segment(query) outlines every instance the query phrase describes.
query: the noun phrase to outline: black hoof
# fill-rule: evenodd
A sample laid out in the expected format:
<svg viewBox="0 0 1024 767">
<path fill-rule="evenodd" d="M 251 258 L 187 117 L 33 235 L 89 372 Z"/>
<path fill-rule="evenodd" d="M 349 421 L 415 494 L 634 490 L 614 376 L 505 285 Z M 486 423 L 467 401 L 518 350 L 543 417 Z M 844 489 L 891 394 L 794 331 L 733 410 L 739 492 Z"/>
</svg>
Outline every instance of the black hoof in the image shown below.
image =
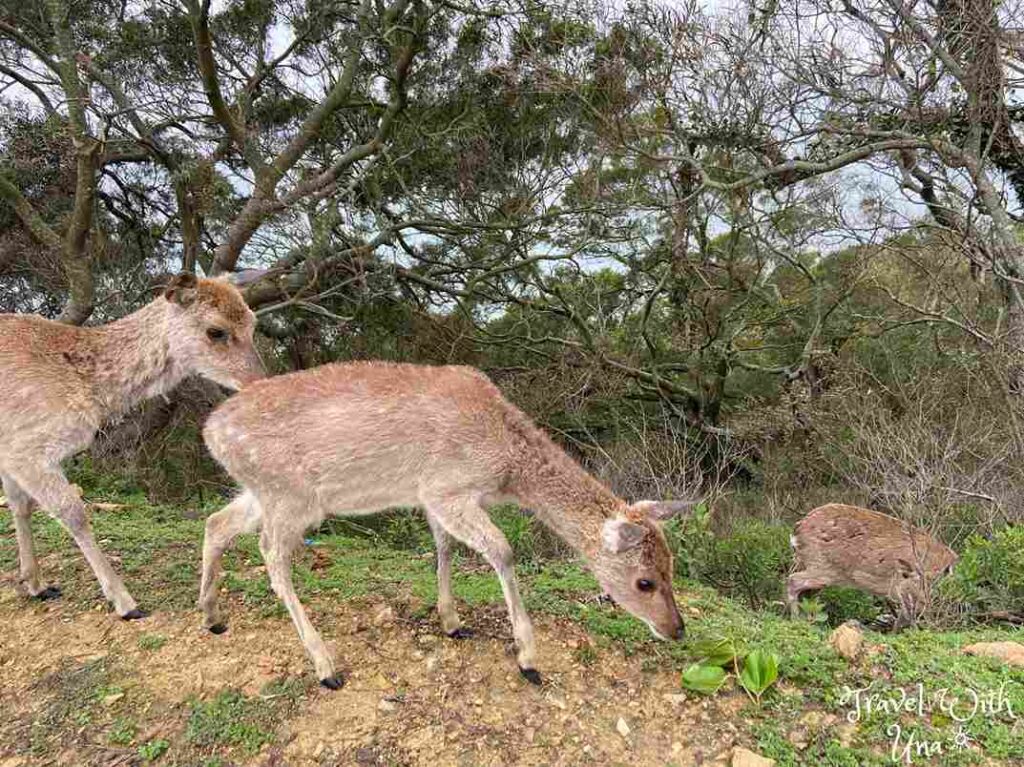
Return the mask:
<svg viewBox="0 0 1024 767">
<path fill-rule="evenodd" d="M 227 631 L 228 627 L 226 623 L 220 622 L 208 627 L 208 630 L 215 635 L 219 635 L 224 633 Z"/>
<path fill-rule="evenodd" d="M 536 669 L 530 668 L 520 668 L 521 675 L 530 683 L 538 686 L 542 685 L 542 678 L 540 674 Z"/>
<path fill-rule="evenodd" d="M 344 686 L 345 682 L 344 678 L 341 675 L 337 674 L 330 677 L 320 680 L 320 685 L 330 690 L 339 690 Z"/>
<path fill-rule="evenodd" d="M 126 621 L 144 619 L 142 618 L 148 617 L 149 613 L 143 610 L 136 608 L 121 616 L 122 620 Z"/>
<path fill-rule="evenodd" d="M 450 632 L 447 632 L 447 636 L 452 639 L 457 640 L 469 639 L 474 636 L 473 630 L 465 627 L 461 627 Z"/>
<path fill-rule="evenodd" d="M 31 597 L 34 599 L 42 601 L 46 601 L 58 598 L 63 594 L 60 588 L 56 586 L 49 586 Z"/>
</svg>

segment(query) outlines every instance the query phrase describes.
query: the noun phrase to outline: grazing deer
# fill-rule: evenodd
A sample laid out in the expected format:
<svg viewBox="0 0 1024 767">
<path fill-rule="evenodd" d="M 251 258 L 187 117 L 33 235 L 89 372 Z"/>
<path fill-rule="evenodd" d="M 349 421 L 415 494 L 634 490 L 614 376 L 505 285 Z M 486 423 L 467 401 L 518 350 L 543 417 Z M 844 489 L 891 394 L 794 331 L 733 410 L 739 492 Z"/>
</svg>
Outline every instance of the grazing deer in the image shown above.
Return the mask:
<svg viewBox="0 0 1024 767">
<path fill-rule="evenodd" d="M 956 553 L 927 533 L 888 515 L 857 507 L 839 504 L 828 504 L 813 510 L 798 523 L 791 541 L 795 551 L 796 572 L 789 576 L 787 584 L 787 603 L 793 616 L 798 615 L 798 600 L 803 592 L 831 585 L 848 586 L 890 599 L 897 605 L 896 629 L 913 624 L 927 601 L 931 584 L 942 575 L 951 572 L 958 558 Z"/>
<path fill-rule="evenodd" d="M 65 479 L 60 462 L 90 445 L 102 423 L 142 400 L 168 391 L 189 374 L 196 373 L 233 389 L 266 375 L 253 343 L 254 317 L 236 287 L 225 282 L 182 273 L 172 279 L 162 296 L 135 313 L 105 326 L 75 327 L 28 315 L 0 315 L 0 477 L 12 512 L 19 552 L 21 583 L 30 596 L 44 600 L 60 595 L 56 586 L 41 587 L 29 522 L 36 503 L 56 517 L 73 537 L 94 572 L 105 596 L 124 620 L 145 617 L 93 538 L 79 491 Z"/>
<path fill-rule="evenodd" d="M 484 511 L 488 505 L 509 499 L 529 506 L 542 521 L 584 557 L 605 591 L 661 638 L 682 638 L 684 628 L 672 592 L 672 556 L 658 522 L 693 503 L 644 501 L 628 505 L 566 455 L 481 373 L 467 367 L 437 367 L 383 363 L 349 363 L 330 365 L 260 381 L 224 402 L 209 418 L 203 434 L 211 453 L 243 487 L 242 495 L 206 521 L 200 601 L 207 628 L 218 635 L 227 629 L 217 607 L 217 580 L 223 551 L 239 533 L 261 530 L 260 545 L 272 587 L 288 609 L 321 683 L 332 690 L 343 686 L 325 644 L 307 616 L 293 588 L 290 561 L 306 530 L 331 515 L 366 515 L 392 507 L 422 506 L 437 546 L 438 610 L 443 631 L 454 639 L 464 636 L 451 592 L 449 535 L 480 553 L 497 572 L 508 608 L 521 674 L 538 685 L 532 624 L 518 592 L 510 544 Z"/>
</svg>

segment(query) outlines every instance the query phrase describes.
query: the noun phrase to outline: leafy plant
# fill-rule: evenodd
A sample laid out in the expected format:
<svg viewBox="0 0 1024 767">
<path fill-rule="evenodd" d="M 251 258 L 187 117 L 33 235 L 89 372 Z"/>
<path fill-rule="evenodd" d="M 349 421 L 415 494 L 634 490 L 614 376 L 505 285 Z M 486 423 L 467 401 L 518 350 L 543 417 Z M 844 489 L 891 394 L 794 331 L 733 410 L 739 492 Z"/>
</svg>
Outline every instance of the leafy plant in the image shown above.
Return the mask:
<svg viewBox="0 0 1024 767">
<path fill-rule="evenodd" d="M 798 606 L 800 615 L 811 622 L 818 623 L 824 623 L 828 621 L 828 615 L 826 611 L 825 606 L 821 601 L 812 597 L 800 599 Z"/>
<path fill-rule="evenodd" d="M 739 678 L 740 683 L 750 696 L 759 704 L 762 696 L 776 681 L 778 677 L 778 659 L 776 655 L 757 649 L 746 656 Z"/>
<path fill-rule="evenodd" d="M 698 507 L 692 516 L 672 530 L 677 554 L 677 570 L 680 575 L 697 579 L 728 594 L 742 596 L 752 606 L 757 608 L 781 597 L 782 584 L 790 568 L 792 556 L 789 542 L 790 532 L 788 527 L 769 523 L 756 519 L 745 519 L 736 523 L 727 535 L 715 535 L 710 529 L 710 519 L 704 507 Z"/>
<path fill-rule="evenodd" d="M 139 757 L 145 761 L 153 762 L 165 754 L 170 747 L 170 743 L 166 740 L 161 739 L 153 740 L 141 745 L 138 750 Z"/>
<path fill-rule="evenodd" d="M 685 688 L 705 695 L 711 695 L 718 691 L 724 683 L 727 675 L 723 668 L 716 665 L 698 664 L 694 663 L 682 673 L 682 683 Z"/>
<path fill-rule="evenodd" d="M 722 667 L 736 666 L 737 662 L 742 660 L 746 653 L 733 639 L 708 639 L 694 643 L 691 647 L 701 664 Z"/>
<path fill-rule="evenodd" d="M 137 733 L 137 726 L 133 720 L 122 717 L 118 717 L 114 722 L 111 730 L 108 735 L 108 740 L 111 744 L 123 746 L 130 745 L 134 739 Z"/>
<path fill-rule="evenodd" d="M 984 612 L 1008 611 L 1017 613 L 1024 602 L 1024 526 L 1007 526 L 998 531 L 989 540 L 977 535 L 970 536 L 952 575 L 940 582 L 939 591 L 942 595 L 960 602 L 972 605 Z"/>
</svg>

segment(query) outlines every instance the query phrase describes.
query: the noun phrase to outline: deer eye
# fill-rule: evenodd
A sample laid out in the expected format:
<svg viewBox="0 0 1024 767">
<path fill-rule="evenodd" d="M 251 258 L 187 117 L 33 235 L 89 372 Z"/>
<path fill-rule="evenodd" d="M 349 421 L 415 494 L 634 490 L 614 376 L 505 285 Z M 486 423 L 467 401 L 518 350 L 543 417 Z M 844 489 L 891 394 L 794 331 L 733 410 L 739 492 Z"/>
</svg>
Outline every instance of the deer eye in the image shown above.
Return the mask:
<svg viewBox="0 0 1024 767">
<path fill-rule="evenodd" d="M 636 584 L 637 589 L 643 592 L 653 592 L 655 589 L 655 584 L 651 580 L 645 579 L 639 579 Z"/>
<path fill-rule="evenodd" d="M 207 330 L 207 335 L 210 340 L 216 342 L 223 342 L 227 340 L 229 334 L 224 328 L 212 327 Z"/>
</svg>

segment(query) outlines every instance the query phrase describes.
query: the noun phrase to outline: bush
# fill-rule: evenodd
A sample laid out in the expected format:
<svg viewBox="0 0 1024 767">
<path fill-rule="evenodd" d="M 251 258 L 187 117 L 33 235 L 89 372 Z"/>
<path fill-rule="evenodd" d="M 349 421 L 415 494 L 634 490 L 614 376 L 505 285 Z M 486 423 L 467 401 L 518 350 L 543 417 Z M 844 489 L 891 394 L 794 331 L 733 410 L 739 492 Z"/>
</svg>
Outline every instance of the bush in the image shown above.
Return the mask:
<svg viewBox="0 0 1024 767">
<path fill-rule="evenodd" d="M 939 586 L 940 595 L 971 607 L 971 612 L 1020 612 L 1024 603 L 1024 527 L 1008 526 L 999 530 L 989 539 L 976 535 L 970 537 L 952 575 L 941 582 Z"/>
<path fill-rule="evenodd" d="M 756 519 L 745 519 L 737 521 L 726 535 L 717 536 L 710 530 L 706 507 L 699 507 L 693 516 L 668 528 L 668 533 L 676 551 L 677 573 L 710 585 L 729 595 L 742 597 L 755 609 L 782 598 L 783 583 L 791 568 L 792 554 L 789 543 L 790 529 L 786 526 L 769 523 Z"/>
</svg>

